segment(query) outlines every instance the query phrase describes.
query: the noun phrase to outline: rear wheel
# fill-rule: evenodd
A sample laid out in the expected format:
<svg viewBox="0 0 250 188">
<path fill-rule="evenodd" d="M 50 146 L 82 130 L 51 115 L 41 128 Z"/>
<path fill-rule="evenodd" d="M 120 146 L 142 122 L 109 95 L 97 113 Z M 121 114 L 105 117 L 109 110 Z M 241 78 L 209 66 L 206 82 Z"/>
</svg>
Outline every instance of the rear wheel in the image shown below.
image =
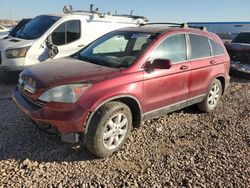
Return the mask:
<svg viewBox="0 0 250 188">
<path fill-rule="evenodd" d="M 131 130 L 132 126 L 132 117 L 131 112 L 128 106 L 122 103 L 118 102 L 110 102 L 103 105 L 93 116 L 90 122 L 88 131 L 86 137 L 86 145 L 89 151 L 96 155 L 100 157 L 107 157 L 111 155 L 120 148 L 128 136 Z"/>
<path fill-rule="evenodd" d="M 214 110 L 217 107 L 222 94 L 222 87 L 221 82 L 217 79 L 215 79 L 212 83 L 209 88 L 209 90 L 206 96 L 202 102 L 197 105 L 199 109 L 205 112 L 210 112 Z"/>
</svg>

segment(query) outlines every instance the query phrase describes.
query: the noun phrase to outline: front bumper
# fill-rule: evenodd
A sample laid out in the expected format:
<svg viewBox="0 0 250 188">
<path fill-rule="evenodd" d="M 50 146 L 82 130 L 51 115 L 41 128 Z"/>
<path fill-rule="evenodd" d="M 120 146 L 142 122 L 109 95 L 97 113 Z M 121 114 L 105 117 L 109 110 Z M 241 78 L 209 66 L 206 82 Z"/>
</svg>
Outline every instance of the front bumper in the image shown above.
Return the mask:
<svg viewBox="0 0 250 188">
<path fill-rule="evenodd" d="M 54 127 L 56 127 L 60 134 L 78 133 L 84 131 L 84 125 L 88 117 L 88 110 L 84 111 L 81 107 L 76 104 L 58 104 L 48 103 L 43 106 L 39 106 L 34 103 L 26 97 L 22 95 L 18 88 L 18 86 L 13 93 L 12 98 L 14 102 L 18 107 L 25 115 L 27 117 L 33 121 L 37 124 L 42 125 L 51 125 Z"/>
<path fill-rule="evenodd" d="M 250 64 L 246 62 L 247 63 L 242 63 L 239 61 L 231 61 L 230 72 L 230 73 L 235 75 L 244 77 L 249 78 L 250 78 Z"/>
</svg>

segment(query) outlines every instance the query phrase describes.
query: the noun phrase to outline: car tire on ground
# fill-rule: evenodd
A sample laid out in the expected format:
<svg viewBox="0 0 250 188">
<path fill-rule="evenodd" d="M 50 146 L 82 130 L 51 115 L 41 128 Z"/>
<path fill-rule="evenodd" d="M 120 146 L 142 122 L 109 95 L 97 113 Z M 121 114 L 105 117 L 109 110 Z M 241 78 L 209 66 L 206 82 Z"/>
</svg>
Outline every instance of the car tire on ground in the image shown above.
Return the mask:
<svg viewBox="0 0 250 188">
<path fill-rule="evenodd" d="M 210 112 L 214 110 L 217 107 L 222 94 L 222 85 L 220 81 L 221 80 L 215 79 L 211 84 L 210 86 L 207 94 L 202 102 L 197 104 L 198 108 L 202 111 L 206 112 Z"/>
<path fill-rule="evenodd" d="M 120 102 L 110 102 L 105 104 L 97 110 L 91 119 L 85 139 L 86 146 L 89 151 L 94 154 L 102 158 L 110 156 L 121 147 L 128 136 L 132 128 L 132 115 L 130 110 L 128 106 Z"/>
</svg>

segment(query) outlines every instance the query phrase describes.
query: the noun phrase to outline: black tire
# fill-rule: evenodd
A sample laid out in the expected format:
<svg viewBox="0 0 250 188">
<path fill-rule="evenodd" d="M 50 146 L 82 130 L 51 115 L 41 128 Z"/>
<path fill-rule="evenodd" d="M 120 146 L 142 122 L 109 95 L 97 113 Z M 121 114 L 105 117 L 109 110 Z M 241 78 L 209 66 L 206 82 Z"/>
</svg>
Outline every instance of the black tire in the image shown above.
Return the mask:
<svg viewBox="0 0 250 188">
<path fill-rule="evenodd" d="M 222 92 L 222 85 L 220 81 L 221 80 L 215 79 L 210 85 L 209 89 L 203 101 L 202 102 L 197 104 L 198 108 L 202 111 L 205 112 L 209 112 L 207 113 L 211 112 L 218 106 L 220 98 L 221 98 Z M 211 96 L 211 92 L 213 92 L 213 90 L 215 87 L 219 89 L 218 92 L 218 98 L 214 100 L 216 100 L 216 101 L 214 105 L 209 105 L 212 104 L 208 101 L 211 101 L 209 97 Z"/>
<path fill-rule="evenodd" d="M 110 102 L 105 104 L 97 110 L 91 119 L 88 128 L 87 133 L 85 136 L 85 143 L 88 150 L 92 153 L 102 158 L 110 156 L 121 147 L 128 136 L 132 128 L 132 115 L 130 110 L 128 106 L 120 102 Z M 123 127 L 127 127 L 126 133 L 122 135 L 118 135 L 120 133 L 113 133 L 114 128 L 112 128 L 107 132 L 110 123 L 108 122 L 112 121 L 112 126 L 117 125 L 115 121 L 115 125 L 113 120 L 117 121 L 118 116 L 121 117 L 120 121 L 123 117 L 124 122 L 127 121 L 126 125 Z M 109 141 L 113 139 L 113 143 L 115 143 L 117 139 L 114 139 L 114 136 L 110 137 L 107 144 L 106 142 L 105 144 L 104 134 L 106 134 L 111 131 L 112 135 L 117 134 L 115 138 L 119 137 L 120 136 L 120 141 L 118 145 L 114 148 L 112 148 L 112 141 L 110 142 Z M 111 144 L 110 148 L 106 148 L 109 142 Z M 122 124 L 122 122 L 119 123 Z"/>
</svg>

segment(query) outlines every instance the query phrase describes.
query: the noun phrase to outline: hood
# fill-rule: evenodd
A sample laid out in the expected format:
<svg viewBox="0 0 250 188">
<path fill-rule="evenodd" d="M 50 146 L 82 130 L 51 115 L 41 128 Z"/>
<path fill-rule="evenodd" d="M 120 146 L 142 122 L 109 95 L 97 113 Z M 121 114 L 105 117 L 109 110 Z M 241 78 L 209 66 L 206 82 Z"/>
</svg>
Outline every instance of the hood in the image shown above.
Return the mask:
<svg viewBox="0 0 250 188">
<path fill-rule="evenodd" d="M 21 47 L 31 46 L 33 44 L 34 40 L 28 40 L 17 38 L 11 37 L 7 37 L 5 38 L 0 40 L 0 51 L 6 51 L 8 49 L 23 48 Z"/>
<path fill-rule="evenodd" d="M 35 81 L 36 89 L 47 88 L 52 86 L 65 84 L 69 83 L 73 83 L 86 82 L 92 83 L 106 79 L 111 78 L 119 74 L 120 74 L 120 69 L 115 68 L 111 68 L 90 63 L 84 61 L 71 58 L 62 58 L 48 62 L 38 65 L 32 67 L 32 68 L 24 70 L 20 75 L 23 80 L 28 80 L 30 79 Z"/>
<path fill-rule="evenodd" d="M 242 43 L 229 43 L 231 44 L 226 44 L 225 46 L 227 50 L 231 51 L 235 51 L 244 52 L 242 51 L 246 52 L 250 52 L 250 44 Z"/>
</svg>

